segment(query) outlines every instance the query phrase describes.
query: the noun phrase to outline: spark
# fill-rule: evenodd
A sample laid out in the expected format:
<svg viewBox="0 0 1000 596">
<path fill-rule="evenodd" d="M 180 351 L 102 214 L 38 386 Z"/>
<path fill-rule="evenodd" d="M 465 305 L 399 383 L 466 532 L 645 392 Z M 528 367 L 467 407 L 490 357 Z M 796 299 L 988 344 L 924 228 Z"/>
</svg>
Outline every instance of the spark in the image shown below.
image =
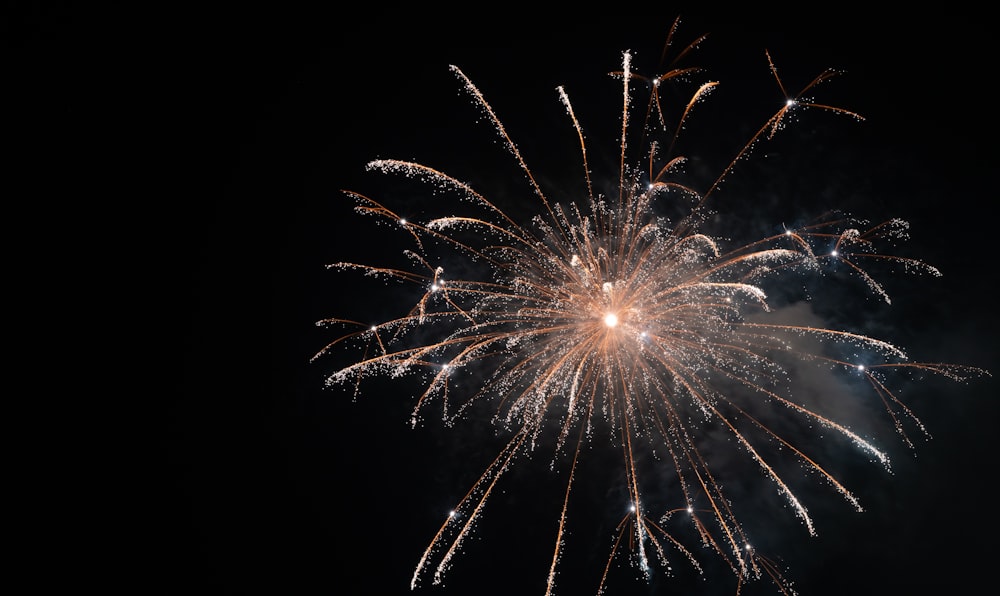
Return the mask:
<svg viewBox="0 0 1000 596">
<path fill-rule="evenodd" d="M 596 581 L 598 594 L 605 590 L 612 560 L 630 544 L 634 562 L 647 578 L 654 560 L 670 570 L 676 556 L 703 572 L 693 545 L 713 554 L 734 574 L 738 586 L 764 577 L 786 595 L 792 588 L 774 564 L 757 551 L 704 447 L 723 433 L 725 448 L 745 457 L 773 487 L 809 535 L 816 534 L 814 520 L 780 467 L 771 462 L 776 449 L 825 483 L 855 509 L 863 510 L 858 498 L 811 452 L 809 443 L 782 437 L 779 426 L 757 411 L 764 402 L 777 406 L 783 415 L 840 437 L 889 470 L 886 452 L 833 417 L 810 408 L 789 390 L 789 377 L 801 366 L 814 365 L 834 373 L 853 371 L 868 384 L 907 443 L 906 419 L 924 433 L 924 427 L 888 383 L 892 372 L 933 373 L 959 382 L 988 372 L 964 365 L 910 361 L 903 349 L 884 340 L 847 330 L 772 320 L 767 287 L 799 283 L 802 275 L 821 274 L 830 257 L 888 304 L 889 295 L 870 266 L 897 263 L 910 273 L 940 274 L 929 264 L 883 252 L 882 243 L 902 238 L 907 226 L 901 219 L 870 226 L 849 217 L 825 218 L 735 247 L 706 231 L 709 199 L 756 145 L 783 130 L 789 110 L 817 109 L 862 119 L 855 112 L 805 99 L 804 94 L 836 73 L 825 71 L 797 95 L 788 95 L 770 53 L 766 61 L 782 95 L 779 109 L 748 140 L 703 192 L 674 177 L 685 158 L 671 154 L 689 116 L 717 82 L 701 85 L 670 128 L 660 93 L 664 84 L 697 71 L 671 63 L 664 74 L 647 78 L 633 71 L 631 52 L 622 55 L 622 104 L 613 191 L 603 195 L 592 178 L 584 132 L 564 88 L 556 88 L 579 142 L 584 190 L 575 202 L 552 202 L 484 95 L 459 67 L 450 67 L 517 163 L 540 207 L 531 222 L 518 222 L 484 194 L 442 171 L 409 160 L 372 160 L 368 169 L 415 178 L 456 196 L 470 211 L 420 223 L 404 219 L 368 196 L 348 190 L 359 214 L 396 221 L 415 246 L 405 252 L 410 270 L 342 261 L 329 267 L 405 282 L 424 289 L 402 315 L 371 325 L 334 317 L 317 324 L 348 329 L 313 358 L 343 347 L 354 360 L 328 377 L 329 386 L 349 385 L 357 394 L 365 378 L 426 371 L 426 382 L 413 408 L 412 424 L 435 402 L 449 425 L 461 419 L 475 402 L 492 404 L 497 425 L 510 431 L 509 441 L 446 518 L 417 562 L 411 583 L 413 589 L 428 575 L 439 584 L 506 473 L 541 444 L 571 456 L 545 593 L 556 593 L 557 567 L 567 546 L 566 529 L 578 460 L 586 456 L 598 423 L 612 430 L 612 445 L 621 451 L 630 508 L 613 534 L 605 573 Z M 642 148 L 643 157 L 632 165 L 631 127 L 671 139 Z M 632 117 L 635 88 L 644 80 L 651 93 L 644 120 Z M 441 247 L 451 263 L 464 260 L 472 274 L 443 277 Z M 653 448 L 665 455 L 652 479 L 641 458 Z M 686 212 L 675 220 L 658 216 L 656 206 L 682 204 Z M 865 352 L 868 365 L 853 364 L 838 352 Z M 703 37 L 688 45 L 678 58 L 691 52 Z M 662 486 L 674 487 L 674 494 L 662 497 Z"/>
</svg>

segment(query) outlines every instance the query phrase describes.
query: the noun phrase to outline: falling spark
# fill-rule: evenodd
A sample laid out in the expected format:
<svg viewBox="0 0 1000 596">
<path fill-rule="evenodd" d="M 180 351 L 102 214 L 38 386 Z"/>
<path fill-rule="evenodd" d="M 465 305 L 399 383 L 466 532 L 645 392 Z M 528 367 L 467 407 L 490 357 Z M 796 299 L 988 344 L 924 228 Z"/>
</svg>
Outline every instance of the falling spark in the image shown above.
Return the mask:
<svg viewBox="0 0 1000 596">
<path fill-rule="evenodd" d="M 921 261 L 886 253 L 883 246 L 906 237 L 907 223 L 896 218 L 870 227 L 847 217 L 831 217 L 734 247 L 705 231 L 708 199 L 755 146 L 782 131 L 792 110 L 815 109 L 860 119 L 859 114 L 806 98 L 813 87 L 837 74 L 826 70 L 795 96 L 788 94 L 769 53 L 767 63 L 782 94 L 779 110 L 758 129 L 704 192 L 674 177 L 684 159 L 671 153 L 687 119 L 718 82 L 702 84 L 683 108 L 671 133 L 660 93 L 664 84 L 697 71 L 672 65 L 664 74 L 649 79 L 632 71 L 632 53 L 624 52 L 618 78 L 623 85 L 617 187 L 608 197 L 594 190 L 584 132 L 564 88 L 556 89 L 579 141 L 586 195 L 572 203 L 551 201 L 493 108 L 461 68 L 450 67 L 518 164 L 541 209 L 531 222 L 518 222 L 484 194 L 442 171 L 411 161 L 380 159 L 367 164 L 370 170 L 414 178 L 456 195 L 472 212 L 418 223 L 360 193 L 345 190 L 360 214 L 391 221 L 413 242 L 407 270 L 344 261 L 329 267 L 410 283 L 424 289 L 403 315 L 374 325 L 333 317 L 317 324 L 348 329 L 314 358 L 343 347 L 354 361 L 327 377 L 330 386 L 349 385 L 358 393 L 365 378 L 425 371 L 427 381 L 413 408 L 412 424 L 436 401 L 448 425 L 462 419 L 474 403 L 492 404 L 497 425 L 511 431 L 509 441 L 446 518 L 417 562 L 410 588 L 427 576 L 440 583 L 506 472 L 541 444 L 554 426 L 551 449 L 571 455 L 545 592 L 555 594 L 558 564 L 565 548 L 572 489 L 595 424 L 605 424 L 622 456 L 629 507 L 612 539 L 607 564 L 595 590 L 604 593 L 612 561 L 629 543 L 634 563 L 647 578 L 656 560 L 668 569 L 675 554 L 703 573 L 695 546 L 714 554 L 732 571 L 739 587 L 752 580 L 768 578 L 782 594 L 793 590 L 777 566 L 758 552 L 732 506 L 724 481 L 703 453 L 709 426 L 726 434 L 726 448 L 744 456 L 776 490 L 810 535 L 817 533 L 812 516 L 772 458 L 776 447 L 828 484 L 859 512 L 860 500 L 800 442 L 787 438 L 755 411 L 764 402 L 777 405 L 784 415 L 841 436 L 889 470 L 887 453 L 834 417 L 809 407 L 788 390 L 790 374 L 802 364 L 865 378 L 907 444 L 907 422 L 927 431 L 888 383 L 892 372 L 933 373 L 959 382 L 988 372 L 964 365 L 910 361 L 901 347 L 852 331 L 767 319 L 773 313 L 765 287 L 801 282 L 801 275 L 821 274 L 827 264 L 846 269 L 887 304 L 890 296 L 871 268 L 878 264 L 899 264 L 908 272 L 939 276 L 940 271 Z M 663 156 L 656 142 L 645 148 L 639 166 L 630 165 L 633 93 L 641 82 L 651 91 L 642 131 L 672 136 Z M 667 454 L 654 479 L 646 478 L 639 459 L 649 446 Z M 480 274 L 446 276 L 445 260 L 435 259 L 431 246 L 448 248 L 448 261 Z M 667 505 L 646 496 L 668 476 L 676 490 Z M 672 203 L 690 205 L 676 222 L 656 215 L 654 207 Z M 684 544 L 684 529 L 693 531 L 696 544 Z M 837 353 L 865 354 L 860 363 Z M 677 56 L 686 56 L 703 38 L 697 39 Z M 671 47 L 676 22 L 664 49 Z"/>
</svg>

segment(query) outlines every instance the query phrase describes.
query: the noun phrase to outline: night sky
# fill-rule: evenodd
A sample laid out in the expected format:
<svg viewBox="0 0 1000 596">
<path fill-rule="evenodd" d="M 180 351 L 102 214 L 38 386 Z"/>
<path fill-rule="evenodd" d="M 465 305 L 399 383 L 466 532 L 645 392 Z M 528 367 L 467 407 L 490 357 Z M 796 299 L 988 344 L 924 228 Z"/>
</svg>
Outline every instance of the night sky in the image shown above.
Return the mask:
<svg viewBox="0 0 1000 596">
<path fill-rule="evenodd" d="M 415 389 L 405 382 L 376 381 L 359 399 L 322 385 L 337 359 L 309 359 L 336 335 L 313 324 L 325 317 L 382 316 L 404 307 L 397 295 L 323 268 L 326 263 L 356 259 L 374 263 L 397 258 L 401 245 L 353 214 L 342 189 L 357 190 L 421 217 L 432 215 L 419 188 L 363 169 L 373 157 L 411 158 L 472 181 L 517 213 L 530 191 L 508 168 L 512 163 L 447 66 L 458 64 L 482 90 L 544 183 L 560 187 L 562 175 L 577 176 L 575 139 L 554 88 L 565 84 L 586 131 L 615 131 L 620 87 L 606 73 L 620 66 L 621 50 L 634 49 L 638 70 L 654 71 L 664 36 L 679 12 L 682 42 L 708 32 L 706 43 L 685 63 L 705 67 L 704 79 L 722 81 L 682 151 L 715 168 L 780 101 L 763 52 L 769 49 L 792 94 L 829 66 L 846 72 L 818 88 L 815 97 L 863 114 L 865 121 L 809 112 L 738 168 L 715 207 L 742 216 L 752 236 L 837 206 L 874 220 L 897 216 L 910 221 L 912 240 L 901 249 L 940 268 L 943 278 L 903 278 L 888 286 L 896 301 L 888 311 L 869 299 L 845 302 L 837 314 L 904 346 L 915 360 L 946 361 L 999 370 L 992 262 L 996 115 L 986 86 L 995 49 L 984 18 L 939 14 L 870 20 L 856 14 L 689 17 L 677 5 L 655 13 L 639 8 L 598 15 L 471 12 L 452 16 L 370 9 L 358 14 L 300 11 L 81 14 L 70 8 L 28 17 L 18 55 L 52 57 L 50 42 L 108 17 L 122 42 L 95 36 L 57 62 L 67 85 L 84 80 L 110 83 L 101 113 L 120 120 L 115 137 L 134 183 L 132 211 L 156 288 L 144 295 L 157 328 L 152 428 L 154 452 L 144 467 L 152 478 L 138 520 L 136 594 L 404 594 L 419 556 L 443 519 L 502 444 L 481 419 L 443 429 L 431 414 L 421 429 L 407 425 Z M 820 535 L 810 539 L 750 463 L 748 487 L 734 494 L 763 503 L 768 551 L 803 595 L 902 593 L 930 586 L 958 595 L 993 581 L 997 524 L 990 487 L 996 467 L 996 381 L 987 377 L 965 385 L 933 380 L 904 393 L 934 438 L 907 450 L 891 430 L 880 437 L 895 462 L 892 476 L 852 452 L 845 473 L 867 510 L 858 514 L 833 492 L 802 485 Z M 564 476 L 549 472 L 543 450 L 507 477 L 441 589 L 426 582 L 415 594 L 543 594 Z M 580 486 L 577 521 L 561 571 L 561 594 L 593 594 L 610 540 L 607 511 L 623 505 L 621 487 L 599 481 L 616 478 L 618 460 L 596 457 L 592 484 Z M 732 576 L 644 580 L 627 568 L 614 576 L 610 594 L 735 593 Z M 596 160 L 616 155 L 614 143 L 590 148 Z M 775 593 L 765 581 L 742 593 Z"/>
</svg>

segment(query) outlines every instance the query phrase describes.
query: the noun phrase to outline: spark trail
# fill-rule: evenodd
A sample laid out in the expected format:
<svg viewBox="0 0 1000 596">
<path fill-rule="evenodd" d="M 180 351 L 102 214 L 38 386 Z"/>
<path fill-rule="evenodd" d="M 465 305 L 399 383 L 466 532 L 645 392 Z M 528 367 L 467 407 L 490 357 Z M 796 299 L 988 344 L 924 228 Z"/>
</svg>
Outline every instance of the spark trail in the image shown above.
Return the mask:
<svg viewBox="0 0 1000 596">
<path fill-rule="evenodd" d="M 518 222 L 484 194 L 442 171 L 413 161 L 382 159 L 368 163 L 369 170 L 414 179 L 457 197 L 469 212 L 420 222 L 405 220 L 388 207 L 364 194 L 348 190 L 358 213 L 388 221 L 411 240 L 406 269 L 342 261 L 329 267 L 412 284 L 423 289 L 402 315 L 373 325 L 337 317 L 317 323 L 345 330 L 314 358 L 343 348 L 355 360 L 327 377 L 329 386 L 347 385 L 359 393 L 365 378 L 423 372 L 427 378 L 413 409 L 412 424 L 435 402 L 448 425 L 461 420 L 473 404 L 490 403 L 498 428 L 509 431 L 509 441 L 444 521 L 419 559 L 410 586 L 415 589 L 425 577 L 440 583 L 508 470 L 539 447 L 570 455 L 545 592 L 555 594 L 580 461 L 596 436 L 609 436 L 620 451 L 630 508 L 611 540 L 605 572 L 594 580 L 597 593 L 605 591 L 611 564 L 624 549 L 644 576 L 678 558 L 700 572 L 703 552 L 718 558 L 733 574 L 738 588 L 751 580 L 769 579 L 781 594 L 793 589 L 776 565 L 755 550 L 717 471 L 704 453 L 708 425 L 725 434 L 724 448 L 740 456 L 772 485 L 809 534 L 817 532 L 813 518 L 772 456 L 791 458 L 827 484 L 857 510 L 863 510 L 859 499 L 811 453 L 807 441 L 788 438 L 756 411 L 763 403 L 846 440 L 889 470 L 887 453 L 834 417 L 812 409 L 788 390 L 790 372 L 807 365 L 864 378 L 907 443 L 907 428 L 925 429 L 889 384 L 897 373 L 933 373 L 959 382 L 988 372 L 963 365 L 910 361 L 903 349 L 887 341 L 846 330 L 768 320 L 771 309 L 766 289 L 772 284 L 795 284 L 833 264 L 849 271 L 886 304 L 890 296 L 874 269 L 892 263 L 911 273 L 939 276 L 938 270 L 922 261 L 891 255 L 885 247 L 906 237 L 908 224 L 898 218 L 871 226 L 849 217 L 830 217 L 736 246 L 706 231 L 708 200 L 753 148 L 783 130 L 792 111 L 811 109 L 862 119 L 854 112 L 814 101 L 806 95 L 835 73 L 825 70 L 797 95 L 788 96 L 770 54 L 767 63 L 782 95 L 779 109 L 753 134 L 703 192 L 679 180 L 684 157 L 672 153 L 686 121 L 718 83 L 703 83 L 680 110 L 674 126 L 659 93 L 665 84 L 698 71 L 672 62 L 664 74 L 648 78 L 632 71 L 632 54 L 624 53 L 619 77 L 622 87 L 617 188 L 605 197 L 592 179 L 586 137 L 564 87 L 556 90 L 578 139 L 585 193 L 575 202 L 558 203 L 551 200 L 487 99 L 459 67 L 450 67 L 512 155 L 541 209 L 530 222 Z M 665 155 L 656 141 L 642 146 L 640 160 L 631 157 L 630 129 L 639 125 L 642 138 L 667 138 Z M 652 90 L 641 120 L 632 116 L 636 86 Z M 687 205 L 676 221 L 657 215 L 658 205 Z M 649 447 L 667 455 L 652 467 L 640 460 Z M 457 262 L 474 275 L 450 277 L 444 264 Z M 650 487 L 670 484 L 676 491 L 666 497 Z M 682 59 L 702 41 L 701 37 L 679 52 Z M 864 365 L 840 354 L 865 354 Z M 592 432 L 600 424 L 610 435 Z M 665 47 L 672 46 L 676 22 Z"/>
</svg>

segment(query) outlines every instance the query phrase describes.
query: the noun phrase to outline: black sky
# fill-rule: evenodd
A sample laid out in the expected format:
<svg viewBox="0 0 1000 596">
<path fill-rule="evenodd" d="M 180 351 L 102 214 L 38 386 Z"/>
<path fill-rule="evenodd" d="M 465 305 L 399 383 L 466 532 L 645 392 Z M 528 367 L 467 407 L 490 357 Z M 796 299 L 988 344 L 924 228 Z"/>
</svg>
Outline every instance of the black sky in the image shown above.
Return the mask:
<svg viewBox="0 0 1000 596">
<path fill-rule="evenodd" d="M 749 161 L 738 189 L 757 188 L 750 213 L 763 222 L 842 205 L 875 219 L 897 215 L 913 223 L 909 251 L 941 268 L 944 277 L 898 284 L 897 311 L 884 325 L 917 359 L 943 360 L 997 369 L 997 325 L 991 280 L 996 116 L 985 87 L 995 53 L 988 26 L 975 15 L 894 16 L 781 14 L 689 16 L 678 6 L 655 10 L 613 8 L 612 14 L 457 13 L 268 9 L 86 14 L 74 8 L 42 10 L 23 20 L 24 39 L 14 50 L 32 81 L 44 67 L 58 65 L 55 88 L 79 93 L 108 126 L 130 193 L 131 239 L 142 250 L 150 289 L 136 297 L 156 313 L 156 362 L 151 403 L 154 452 L 144 467 L 152 481 L 132 519 L 138 551 L 134 594 L 404 594 L 417 559 L 445 513 L 465 491 L 496 442 L 476 436 L 484 427 L 409 429 L 410 391 L 384 382 L 357 400 L 321 385 L 333 362 L 308 360 L 333 336 L 312 325 L 318 319 L 393 306 L 393 296 L 360 294 L 323 265 L 346 258 L 394 258 L 395 249 L 377 236 L 361 235 L 341 188 L 385 195 L 399 187 L 363 169 L 373 157 L 411 158 L 467 177 L 504 160 L 490 127 L 481 122 L 447 65 L 458 64 L 480 87 L 525 152 L 559 165 L 558 155 L 575 151 L 554 88 L 565 83 L 584 126 L 613 126 L 618 114 L 602 108 L 615 92 L 604 73 L 618 66 L 621 50 L 635 48 L 643 65 L 655 56 L 675 15 L 685 17 L 680 39 L 711 34 L 692 60 L 723 83 L 708 112 L 720 125 L 704 127 L 688 153 L 722 156 L 742 138 L 733 126 L 760 124 L 775 93 L 763 50 L 769 49 L 792 92 L 828 66 L 847 71 L 816 92 L 866 116 L 862 124 L 845 118 L 803 118 L 800 143 L 793 124 L 775 160 Z M 931 586 L 947 593 L 967 593 L 992 579 L 996 523 L 990 489 L 997 463 L 995 381 L 982 379 L 967 386 L 935 382 L 913 392 L 914 405 L 935 439 L 907 452 L 891 433 L 883 438 L 896 458 L 896 475 L 859 471 L 857 493 L 871 505 L 860 515 L 831 495 L 817 498 L 820 537 L 808 539 L 796 524 L 786 522 L 787 542 L 773 543 L 802 595 L 901 593 Z M 540 457 L 508 480 L 507 491 L 489 504 L 481 530 L 456 562 L 446 589 L 423 587 L 414 594 L 542 593 L 556 519 L 544 507 L 560 494 Z M 605 535 L 598 535 L 592 557 L 563 570 L 566 593 L 591 593 Z M 102 128 L 76 109 L 54 116 L 66 125 L 62 155 L 87 149 L 81 137 Z M 619 576 L 610 594 L 677 594 L 663 577 L 651 583 Z M 704 582 L 704 593 L 733 593 L 730 576 Z M 67 39 L 79 40 L 76 52 L 51 49 Z"/>
</svg>

